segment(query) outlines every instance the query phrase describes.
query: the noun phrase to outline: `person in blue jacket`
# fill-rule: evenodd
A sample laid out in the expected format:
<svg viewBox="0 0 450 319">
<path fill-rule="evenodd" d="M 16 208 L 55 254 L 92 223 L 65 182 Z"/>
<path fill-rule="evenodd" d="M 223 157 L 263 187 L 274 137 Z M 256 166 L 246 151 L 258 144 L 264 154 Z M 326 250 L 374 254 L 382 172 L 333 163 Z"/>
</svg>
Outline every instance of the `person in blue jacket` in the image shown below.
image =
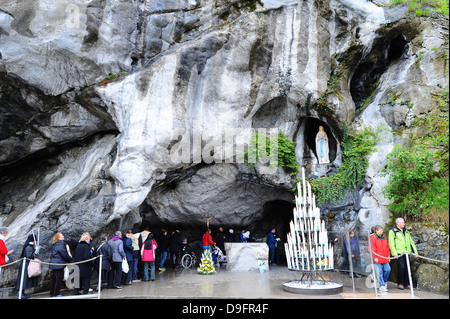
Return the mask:
<svg viewBox="0 0 450 319">
<path fill-rule="evenodd" d="M 347 265 L 347 260 L 349 260 L 349 256 L 351 256 L 352 265 L 353 271 L 353 276 L 358 278 L 361 277 L 355 270 L 360 269 L 358 270 L 363 270 L 362 264 L 361 251 L 358 239 L 355 235 L 355 231 L 351 229 L 347 232 L 349 233 L 349 238 L 350 240 L 348 245 L 347 240 L 348 239 L 344 239 L 343 244 L 343 249 L 341 255 L 341 256 L 345 258 Z M 350 246 L 350 255 L 348 251 L 348 250 L 348 246 Z M 350 265 L 348 262 L 349 268 L 350 270 Z M 350 278 L 352 276 L 351 272 L 350 274 Z"/>
<path fill-rule="evenodd" d="M 64 236 L 61 232 L 57 232 L 53 237 L 52 244 L 51 256 L 49 269 L 52 270 L 51 277 L 50 297 L 61 297 L 60 290 L 62 286 L 64 276 L 64 272 L 65 264 L 71 262 L 72 258 L 69 252 L 68 247 L 64 241 Z"/>
<path fill-rule="evenodd" d="M 248 231 L 242 230 L 239 236 L 239 241 L 242 243 L 247 243 L 248 241 L 249 235 L 250 237 L 250 232 Z"/>
<path fill-rule="evenodd" d="M 127 262 L 129 266 L 129 270 L 128 273 L 122 273 L 122 284 L 129 285 L 133 284 L 132 283 L 132 279 L 133 259 L 133 252 L 132 237 L 133 233 L 132 230 L 128 230 L 122 240 L 123 242 L 123 247 L 126 257 Z"/>
<path fill-rule="evenodd" d="M 276 265 L 277 263 L 278 256 L 277 245 L 277 240 L 275 235 L 276 231 L 275 227 L 274 229 L 273 227 L 267 236 L 266 234 L 267 240 L 266 242 L 269 248 L 269 264 L 273 264 Z"/>
</svg>

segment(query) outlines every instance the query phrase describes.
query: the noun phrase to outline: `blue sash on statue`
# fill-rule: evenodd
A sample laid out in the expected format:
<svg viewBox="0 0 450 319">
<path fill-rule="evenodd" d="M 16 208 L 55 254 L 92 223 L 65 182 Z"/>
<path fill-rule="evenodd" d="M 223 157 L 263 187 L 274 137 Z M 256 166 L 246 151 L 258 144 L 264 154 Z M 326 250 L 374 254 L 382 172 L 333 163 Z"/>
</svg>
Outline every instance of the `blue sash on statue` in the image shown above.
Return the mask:
<svg viewBox="0 0 450 319">
<path fill-rule="evenodd" d="M 324 156 L 324 151 L 323 142 L 323 138 L 321 138 L 320 141 L 320 158 L 323 158 Z"/>
</svg>

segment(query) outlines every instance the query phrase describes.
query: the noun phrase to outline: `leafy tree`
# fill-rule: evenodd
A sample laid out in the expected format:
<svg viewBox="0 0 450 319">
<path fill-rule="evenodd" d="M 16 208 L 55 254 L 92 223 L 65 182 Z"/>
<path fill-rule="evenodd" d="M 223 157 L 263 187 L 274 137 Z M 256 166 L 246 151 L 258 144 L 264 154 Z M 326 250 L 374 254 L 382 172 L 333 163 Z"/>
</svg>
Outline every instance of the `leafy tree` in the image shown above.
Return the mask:
<svg viewBox="0 0 450 319">
<path fill-rule="evenodd" d="M 296 159 L 295 148 L 295 143 L 288 138 L 283 132 L 279 131 L 277 138 L 272 138 L 268 135 L 257 133 L 253 134 L 250 142 L 249 149 L 244 154 L 244 158 L 249 167 L 255 167 L 257 161 L 269 162 L 269 165 L 283 167 L 292 175 L 296 175 L 300 169 Z"/>
</svg>

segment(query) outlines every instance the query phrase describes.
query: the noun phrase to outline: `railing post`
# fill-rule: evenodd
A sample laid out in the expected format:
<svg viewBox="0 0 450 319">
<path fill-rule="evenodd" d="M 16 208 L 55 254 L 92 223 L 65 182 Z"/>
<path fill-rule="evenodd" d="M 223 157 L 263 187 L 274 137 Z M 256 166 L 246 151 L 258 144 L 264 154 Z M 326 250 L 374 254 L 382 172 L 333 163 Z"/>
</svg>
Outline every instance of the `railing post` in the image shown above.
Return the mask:
<svg viewBox="0 0 450 319">
<path fill-rule="evenodd" d="M 22 268 L 20 281 L 19 292 L 18 299 L 22 299 L 22 294 L 23 282 L 25 271 L 26 257 L 23 257 L 22 264 Z"/>
<path fill-rule="evenodd" d="M 368 232 L 368 241 L 370 256 L 372 268 L 372 272 L 374 281 L 374 285 L 375 293 L 376 297 L 378 297 L 377 284 L 377 276 L 374 265 L 373 256 L 372 246 L 371 245 L 370 232 Z"/>
<path fill-rule="evenodd" d="M 411 273 L 410 263 L 409 256 L 409 252 L 407 251 L 405 252 L 406 264 L 407 262 L 408 277 L 410 288 L 412 299 L 415 299 L 413 287 L 413 285 Z"/>
<path fill-rule="evenodd" d="M 100 255 L 99 264 L 99 271 L 98 288 L 98 299 L 102 298 L 101 297 L 101 293 L 102 277 L 102 255 Z"/>
</svg>

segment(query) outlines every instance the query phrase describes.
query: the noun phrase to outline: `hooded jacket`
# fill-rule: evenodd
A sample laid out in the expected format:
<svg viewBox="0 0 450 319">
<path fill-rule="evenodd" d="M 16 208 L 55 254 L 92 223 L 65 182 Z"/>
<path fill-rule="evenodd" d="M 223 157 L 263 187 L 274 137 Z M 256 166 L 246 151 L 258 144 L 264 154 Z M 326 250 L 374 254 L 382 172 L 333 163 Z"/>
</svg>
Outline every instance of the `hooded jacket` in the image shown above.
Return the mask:
<svg viewBox="0 0 450 319">
<path fill-rule="evenodd" d="M 207 232 L 203 235 L 202 240 L 202 244 L 204 247 L 211 246 L 216 244 L 212 239 L 211 233 L 209 232 Z"/>
<path fill-rule="evenodd" d="M 417 255 L 417 249 L 414 243 L 408 230 L 404 227 L 403 231 L 395 226 L 389 231 L 389 246 L 392 256 L 403 254 L 406 252 L 410 253 L 412 251 Z"/>
<path fill-rule="evenodd" d="M 380 257 L 380 256 L 389 257 L 390 257 L 390 251 L 388 241 L 387 239 L 383 234 L 380 238 L 375 232 L 374 234 L 370 235 L 371 246 L 372 248 L 373 256 L 372 256 L 375 263 L 380 263 L 384 264 L 389 262 L 389 259 Z"/>
</svg>

